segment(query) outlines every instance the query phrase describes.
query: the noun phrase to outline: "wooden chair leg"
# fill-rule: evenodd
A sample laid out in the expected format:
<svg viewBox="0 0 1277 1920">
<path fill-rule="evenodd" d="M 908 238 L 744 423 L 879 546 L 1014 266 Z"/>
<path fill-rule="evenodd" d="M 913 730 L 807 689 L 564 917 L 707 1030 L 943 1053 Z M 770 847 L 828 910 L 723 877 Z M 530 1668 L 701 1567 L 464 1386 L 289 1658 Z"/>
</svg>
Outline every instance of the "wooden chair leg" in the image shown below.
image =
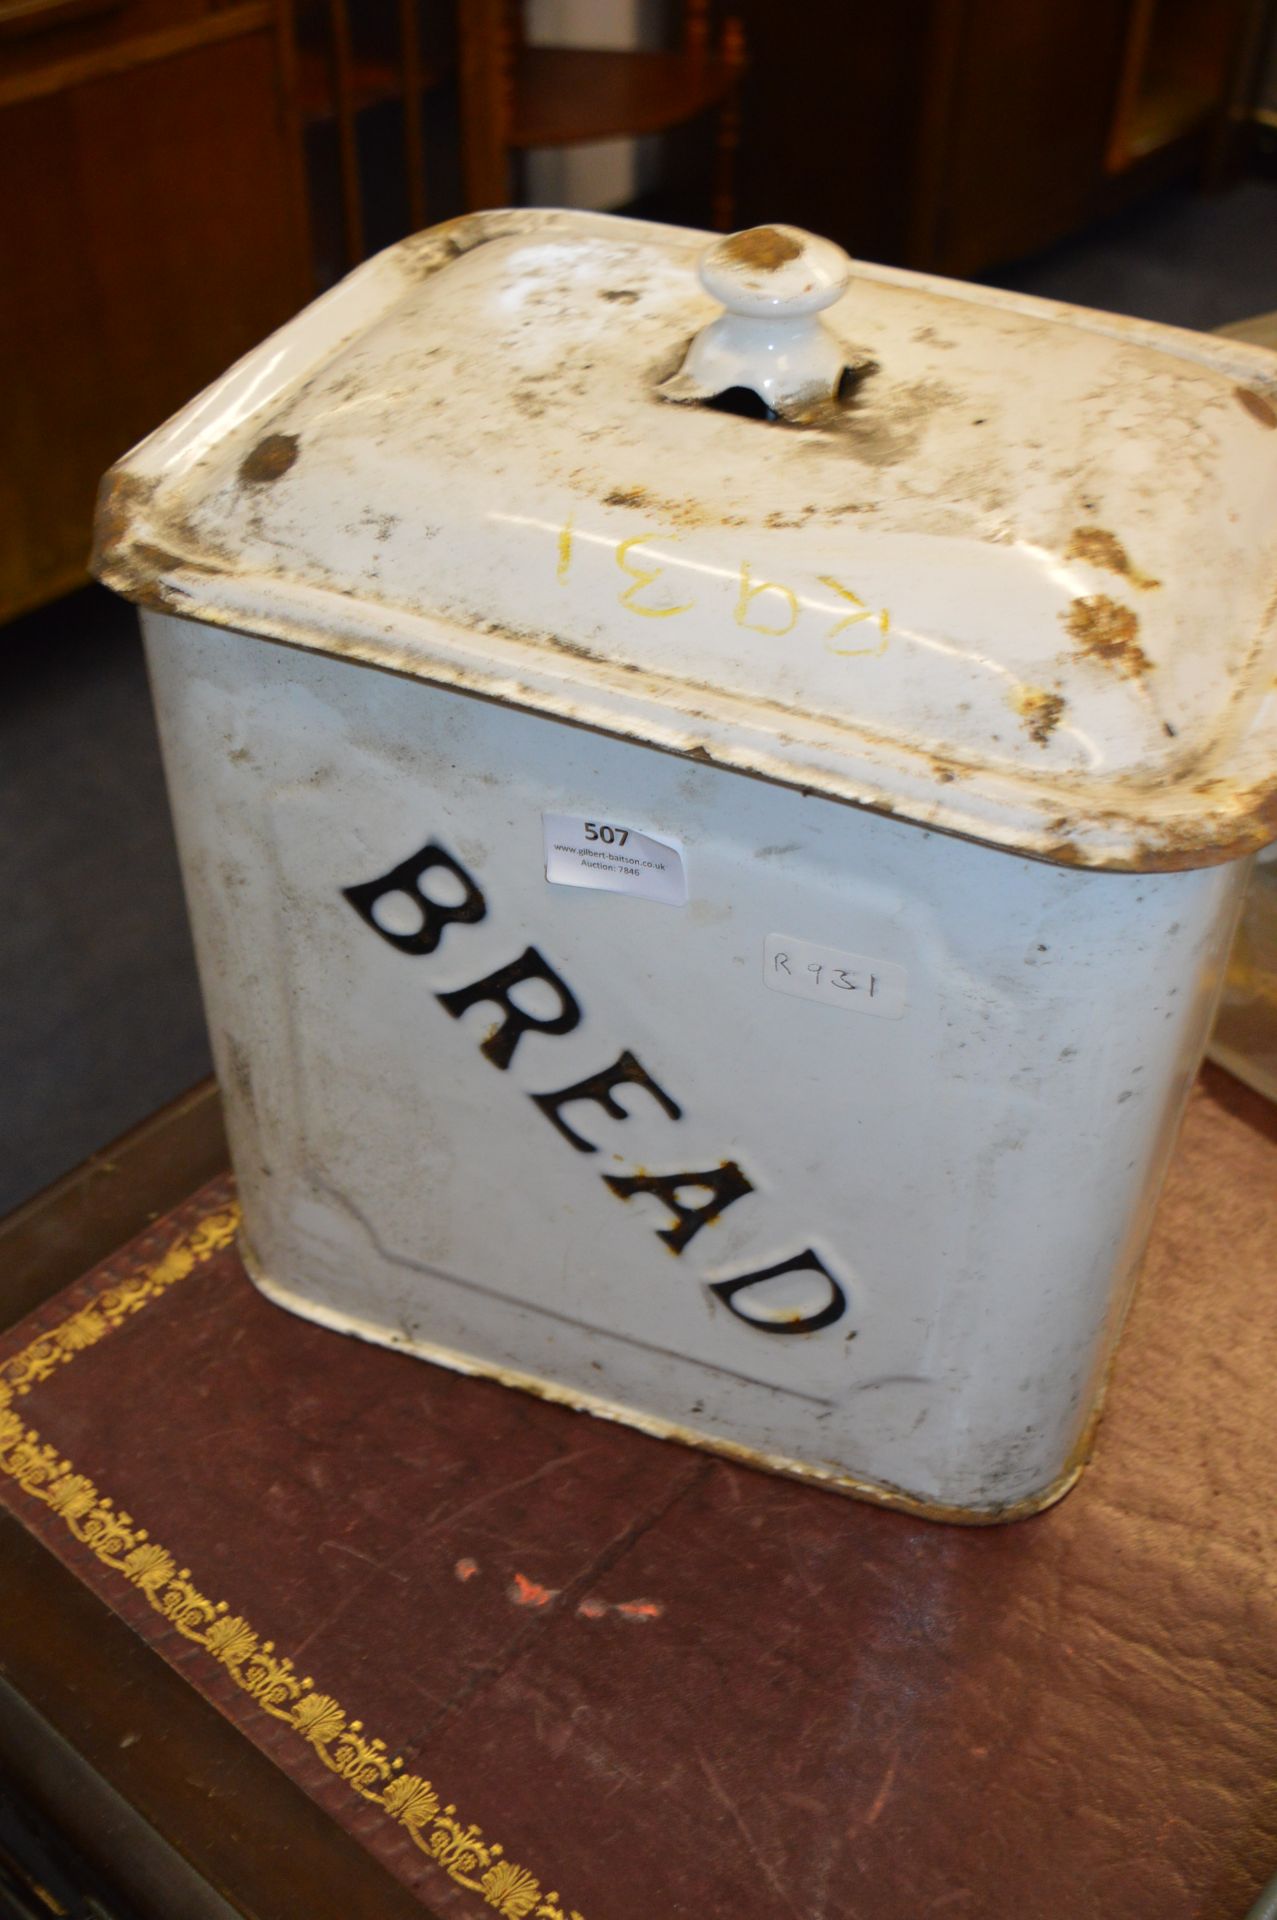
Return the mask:
<svg viewBox="0 0 1277 1920">
<path fill-rule="evenodd" d="M 346 265 L 348 269 L 363 260 L 365 248 L 353 84 L 353 59 L 347 0 L 330 0 L 331 47 L 342 194 Z"/>
<path fill-rule="evenodd" d="M 418 0 L 400 0 L 400 39 L 403 74 L 404 143 L 407 178 L 407 196 L 412 229 L 419 232 L 427 223 L 423 113 L 424 114 L 420 27 Z"/>
<path fill-rule="evenodd" d="M 683 30 L 683 51 L 690 56 L 704 56 L 708 51 L 710 34 L 709 11 L 709 0 L 685 0 Z"/>
<path fill-rule="evenodd" d="M 293 0 L 278 0 L 276 19 L 276 42 L 279 67 L 282 109 L 285 122 L 294 207 L 303 226 L 302 240 L 308 286 L 316 290 L 312 201 L 307 174 L 298 67 L 297 23 Z"/>
<path fill-rule="evenodd" d="M 740 102 L 745 60 L 744 36 L 740 21 L 731 15 L 724 22 L 720 56 L 734 71 L 735 79 L 717 114 L 711 223 L 718 232 L 729 232 L 733 229 L 735 214 L 735 182 L 736 158 L 740 142 L 741 112 Z"/>
<path fill-rule="evenodd" d="M 458 0 L 457 19 L 462 135 L 463 190 L 467 212 L 505 204 L 508 198 L 508 136 L 513 53 L 506 0 Z"/>
</svg>

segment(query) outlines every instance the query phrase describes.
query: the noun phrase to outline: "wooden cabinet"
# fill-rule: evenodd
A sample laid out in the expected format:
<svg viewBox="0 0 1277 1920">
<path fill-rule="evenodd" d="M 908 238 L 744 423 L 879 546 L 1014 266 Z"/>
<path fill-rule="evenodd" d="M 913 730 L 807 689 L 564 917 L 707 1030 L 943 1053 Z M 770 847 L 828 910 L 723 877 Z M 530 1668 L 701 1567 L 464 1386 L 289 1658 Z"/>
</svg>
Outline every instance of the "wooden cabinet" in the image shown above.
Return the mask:
<svg viewBox="0 0 1277 1920">
<path fill-rule="evenodd" d="M 1218 145 L 1259 0 L 934 0 L 898 0 L 891 8 L 841 0 L 807 0 L 801 16 L 801 59 L 796 51 L 794 15 L 769 0 L 740 0 L 751 57 L 746 83 L 741 191 L 743 220 L 788 219 L 828 234 L 861 256 L 963 276 L 1040 249 L 1179 172 L 1200 168 Z"/>
<path fill-rule="evenodd" d="M 20 2 L 0 9 L 0 343 L 6 403 L 0 413 L 0 619 L 51 599 L 85 580 L 95 486 L 104 468 L 299 306 L 309 294 L 305 211 L 298 154 L 281 79 L 281 44 L 272 4 L 211 5 L 194 0 L 75 0 L 70 4 Z"/>
</svg>

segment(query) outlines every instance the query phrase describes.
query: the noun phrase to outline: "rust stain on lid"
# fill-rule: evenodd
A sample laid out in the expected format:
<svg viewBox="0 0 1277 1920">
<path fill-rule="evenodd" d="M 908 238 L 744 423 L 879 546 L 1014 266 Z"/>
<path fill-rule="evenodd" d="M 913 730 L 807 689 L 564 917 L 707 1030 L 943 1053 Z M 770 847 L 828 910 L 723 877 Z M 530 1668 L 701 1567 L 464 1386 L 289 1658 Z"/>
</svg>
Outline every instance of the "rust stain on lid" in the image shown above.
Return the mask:
<svg viewBox="0 0 1277 1920">
<path fill-rule="evenodd" d="M 1263 426 L 1270 429 L 1277 429 L 1277 410 L 1267 398 L 1253 389 L 1241 386 L 1234 388 L 1234 396 L 1250 415 Z"/>
<path fill-rule="evenodd" d="M 1137 641 L 1139 621 L 1134 611 L 1108 596 L 1103 594 L 1076 598 L 1061 616 L 1067 630 L 1086 657 L 1114 666 L 1124 677 L 1138 678 L 1154 665 Z"/>
<path fill-rule="evenodd" d="M 240 485 L 255 486 L 272 483 L 280 478 L 292 468 L 298 458 L 299 440 L 297 434 L 273 433 L 260 440 L 244 457 L 239 469 Z"/>
<path fill-rule="evenodd" d="M 776 271 L 799 256 L 802 249 L 795 239 L 770 227 L 759 227 L 733 235 L 724 241 L 718 251 L 722 258 L 738 265 L 766 272 Z"/>
<path fill-rule="evenodd" d="M 1046 746 L 1066 710 L 1066 701 L 1063 694 L 1032 686 L 1023 686 L 1014 693 L 1011 704 L 1025 722 L 1030 738 L 1040 745 Z"/>
<path fill-rule="evenodd" d="M 1122 542 L 1111 531 L 1095 526 L 1086 526 L 1075 529 L 1066 552 L 1066 558 L 1079 560 L 1096 567 L 1123 575 L 1142 591 L 1154 589 L 1161 585 L 1159 580 L 1143 572 L 1133 565 Z"/>
</svg>

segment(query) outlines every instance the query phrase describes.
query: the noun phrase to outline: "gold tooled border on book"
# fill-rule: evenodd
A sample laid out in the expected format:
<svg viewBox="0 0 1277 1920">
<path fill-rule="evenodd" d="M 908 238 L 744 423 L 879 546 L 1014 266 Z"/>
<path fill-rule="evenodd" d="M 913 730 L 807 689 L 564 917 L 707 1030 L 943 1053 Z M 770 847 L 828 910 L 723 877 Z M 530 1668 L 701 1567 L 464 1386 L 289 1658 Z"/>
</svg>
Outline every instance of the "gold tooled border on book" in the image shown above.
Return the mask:
<svg viewBox="0 0 1277 1920">
<path fill-rule="evenodd" d="M 189 1233 L 175 1240 L 153 1267 L 104 1287 L 95 1298 L 0 1364 L 0 1470 L 28 1496 L 44 1505 L 99 1562 L 121 1575 L 175 1631 L 210 1655 L 262 1712 L 287 1725 L 351 1791 L 395 1820 L 424 1855 L 507 1920 L 583 1920 L 529 1870 L 506 1858 L 501 1844 L 484 1839 L 482 1828 L 464 1822 L 429 1779 L 403 1770 L 405 1762 L 313 1682 L 224 1602 L 213 1603 L 193 1585 L 191 1571 L 160 1545 L 24 1422 L 12 1403 L 233 1242 L 239 1223 L 239 1208 L 232 1203 L 204 1217 Z"/>
</svg>

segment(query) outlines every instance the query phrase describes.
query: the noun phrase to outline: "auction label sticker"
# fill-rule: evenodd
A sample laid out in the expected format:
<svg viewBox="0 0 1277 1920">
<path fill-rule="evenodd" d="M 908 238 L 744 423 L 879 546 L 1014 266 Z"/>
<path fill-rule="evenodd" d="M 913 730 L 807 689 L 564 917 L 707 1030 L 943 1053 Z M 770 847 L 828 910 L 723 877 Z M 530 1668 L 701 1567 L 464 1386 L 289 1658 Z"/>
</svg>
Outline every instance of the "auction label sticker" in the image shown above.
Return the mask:
<svg viewBox="0 0 1277 1920">
<path fill-rule="evenodd" d="M 611 820 L 554 813 L 542 814 L 546 879 L 553 884 L 614 892 L 676 906 L 687 904 L 687 886 L 683 852 L 679 843 L 657 838 Z"/>
</svg>

